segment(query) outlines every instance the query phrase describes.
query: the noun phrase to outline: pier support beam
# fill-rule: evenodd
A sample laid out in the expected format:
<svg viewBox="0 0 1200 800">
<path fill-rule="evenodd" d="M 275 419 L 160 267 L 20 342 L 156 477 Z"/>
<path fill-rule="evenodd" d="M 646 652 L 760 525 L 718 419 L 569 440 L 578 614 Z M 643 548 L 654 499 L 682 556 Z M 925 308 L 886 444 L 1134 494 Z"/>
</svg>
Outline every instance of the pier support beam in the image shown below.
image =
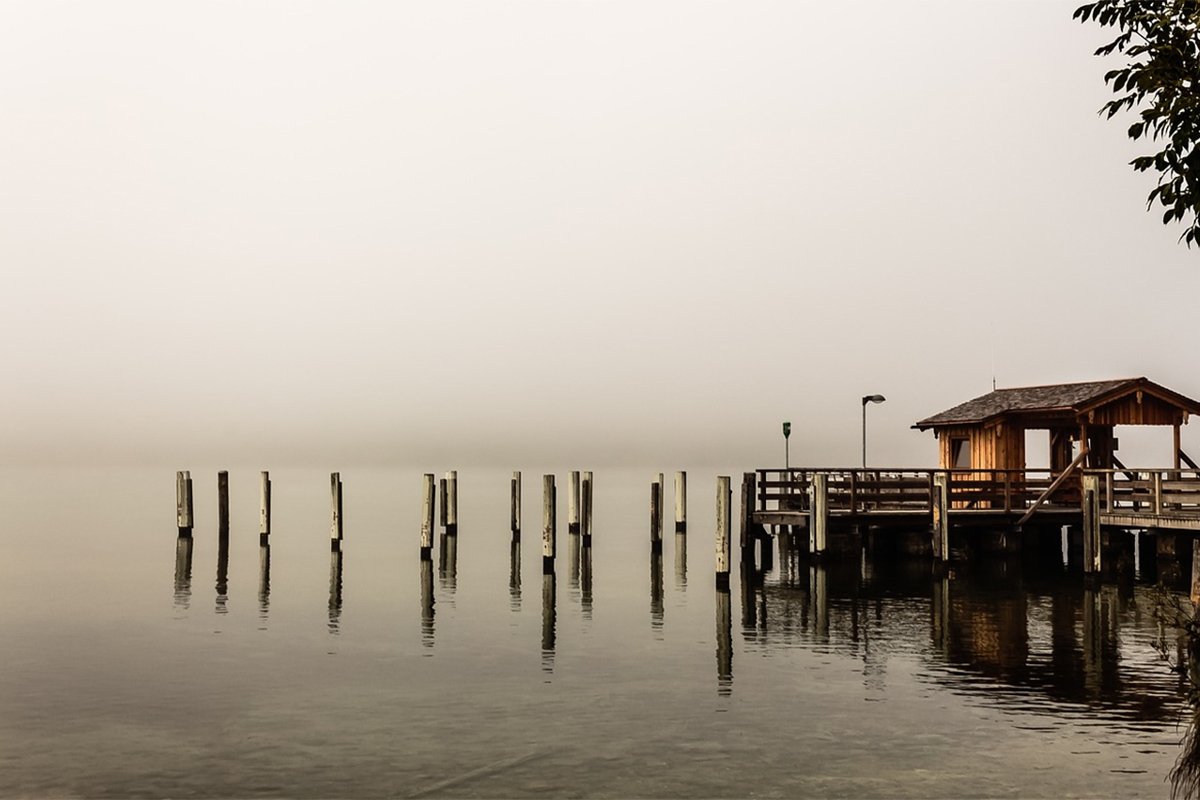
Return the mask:
<svg viewBox="0 0 1200 800">
<path fill-rule="evenodd" d="M 809 489 L 810 493 L 809 546 L 810 554 L 814 556 L 822 556 L 827 550 L 829 506 L 827 474 L 818 472 L 812 475 Z"/>
<path fill-rule="evenodd" d="M 934 560 L 938 562 L 945 562 L 949 560 L 949 531 L 950 527 L 949 516 L 949 486 L 948 473 L 940 472 L 933 476 L 932 493 L 932 552 Z"/>
<path fill-rule="evenodd" d="M 1082 494 L 1083 538 L 1083 570 L 1086 575 L 1099 574 L 1101 570 L 1100 509 L 1099 478 L 1094 475 L 1085 475 L 1082 482 L 1083 490 Z"/>
</svg>

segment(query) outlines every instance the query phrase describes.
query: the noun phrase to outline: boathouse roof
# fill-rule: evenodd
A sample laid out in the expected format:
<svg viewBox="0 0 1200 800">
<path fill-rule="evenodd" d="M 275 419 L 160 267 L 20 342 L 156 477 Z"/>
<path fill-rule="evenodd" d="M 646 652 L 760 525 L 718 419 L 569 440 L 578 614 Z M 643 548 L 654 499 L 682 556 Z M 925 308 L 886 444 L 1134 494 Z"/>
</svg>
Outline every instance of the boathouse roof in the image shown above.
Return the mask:
<svg viewBox="0 0 1200 800">
<path fill-rule="evenodd" d="M 912 427 L 920 430 L 951 425 L 973 425 L 1008 415 L 1077 417 L 1108 403 L 1137 392 L 1148 394 L 1185 413 L 1200 413 L 1200 403 L 1150 381 L 1144 377 L 1122 379 L 1016 388 L 998 389 L 915 423 Z"/>
</svg>

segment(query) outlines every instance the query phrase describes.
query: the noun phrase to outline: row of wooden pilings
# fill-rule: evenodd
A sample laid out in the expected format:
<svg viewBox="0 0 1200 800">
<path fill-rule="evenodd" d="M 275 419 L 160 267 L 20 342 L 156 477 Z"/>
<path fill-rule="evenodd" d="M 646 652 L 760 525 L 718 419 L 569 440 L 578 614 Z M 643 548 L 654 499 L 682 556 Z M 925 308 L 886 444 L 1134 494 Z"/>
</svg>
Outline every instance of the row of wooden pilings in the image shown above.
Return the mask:
<svg viewBox="0 0 1200 800">
<path fill-rule="evenodd" d="M 457 471 L 451 470 L 441 480 L 429 472 L 423 475 L 420 533 L 420 556 L 423 561 L 431 558 L 435 526 L 435 510 L 440 508 L 440 525 L 447 535 L 456 537 L 458 526 L 458 488 Z M 570 471 L 568 501 L 568 533 L 581 536 L 581 546 L 590 547 L 592 542 L 594 483 L 593 472 Z M 731 478 L 719 475 L 716 481 L 715 573 L 718 587 L 728 588 L 731 560 Z M 552 572 L 557 554 L 557 491 L 555 474 L 544 474 L 543 479 L 542 552 L 544 573 Z M 176 473 L 176 503 L 178 535 L 190 539 L 194 526 L 193 484 L 189 470 Z M 650 543 L 652 554 L 662 554 L 666 481 L 662 472 L 650 486 Z M 344 537 L 343 486 L 339 472 L 330 474 L 330 539 L 332 552 L 340 551 Z M 269 472 L 260 472 L 260 544 L 268 545 L 271 531 L 272 484 Z M 687 473 L 679 470 L 674 479 L 674 505 L 675 533 L 687 533 Z M 510 489 L 510 526 L 513 543 L 521 538 L 522 475 L 520 471 L 513 471 Z M 227 537 L 229 530 L 229 490 L 228 471 L 218 471 L 218 527 L 220 536 Z M 743 549 L 753 545 L 747 527 L 743 521 L 741 542 Z M 753 501 L 752 490 L 743 482 L 743 508 Z"/>
</svg>

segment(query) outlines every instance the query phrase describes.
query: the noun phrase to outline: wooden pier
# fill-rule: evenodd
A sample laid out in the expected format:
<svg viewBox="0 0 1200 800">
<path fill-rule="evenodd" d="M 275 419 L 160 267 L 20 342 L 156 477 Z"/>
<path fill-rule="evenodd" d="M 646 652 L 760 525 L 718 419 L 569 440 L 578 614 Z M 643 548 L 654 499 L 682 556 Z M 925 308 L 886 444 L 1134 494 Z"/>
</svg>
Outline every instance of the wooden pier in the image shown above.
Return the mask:
<svg viewBox="0 0 1200 800">
<path fill-rule="evenodd" d="M 742 498 L 754 498 L 742 507 L 743 549 L 764 535 L 807 534 L 810 555 L 825 556 L 831 537 L 857 536 L 924 538 L 935 560 L 950 559 L 949 537 L 969 537 L 972 531 L 1013 534 L 1013 541 L 1044 539 L 1053 549 L 1065 526 L 1082 534 L 1084 573 L 1101 571 L 1101 538 L 1113 531 L 1146 531 L 1158 536 L 1200 537 L 1200 469 L 1076 469 L 1056 475 L 1047 470 L 789 468 L 761 469 L 743 476 Z"/>
</svg>

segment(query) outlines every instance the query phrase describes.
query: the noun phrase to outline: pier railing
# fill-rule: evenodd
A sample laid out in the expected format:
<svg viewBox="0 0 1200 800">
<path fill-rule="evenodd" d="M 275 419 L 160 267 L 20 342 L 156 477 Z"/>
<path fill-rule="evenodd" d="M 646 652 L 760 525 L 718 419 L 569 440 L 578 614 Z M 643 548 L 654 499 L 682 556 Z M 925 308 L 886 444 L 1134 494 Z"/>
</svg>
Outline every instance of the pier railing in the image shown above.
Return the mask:
<svg viewBox="0 0 1200 800">
<path fill-rule="evenodd" d="M 945 475 L 951 510 L 1024 511 L 1032 507 L 1053 484 L 1058 475 L 1048 469 L 1005 470 L 953 469 L 916 469 L 794 468 L 790 469 L 761 469 L 757 471 L 756 492 L 757 508 L 761 511 L 807 511 L 811 502 L 809 489 L 815 474 L 825 474 L 829 512 L 853 514 L 879 512 L 932 513 L 935 476 Z M 1078 508 L 1081 499 L 1079 476 L 1070 476 L 1043 503 L 1051 508 L 1069 506 Z"/>
<path fill-rule="evenodd" d="M 1200 471 L 1192 469 L 1106 469 L 1102 470 L 1086 470 L 1084 474 L 1098 476 L 1099 506 L 1102 512 L 1157 516 L 1166 515 L 1200 515 Z"/>
</svg>

